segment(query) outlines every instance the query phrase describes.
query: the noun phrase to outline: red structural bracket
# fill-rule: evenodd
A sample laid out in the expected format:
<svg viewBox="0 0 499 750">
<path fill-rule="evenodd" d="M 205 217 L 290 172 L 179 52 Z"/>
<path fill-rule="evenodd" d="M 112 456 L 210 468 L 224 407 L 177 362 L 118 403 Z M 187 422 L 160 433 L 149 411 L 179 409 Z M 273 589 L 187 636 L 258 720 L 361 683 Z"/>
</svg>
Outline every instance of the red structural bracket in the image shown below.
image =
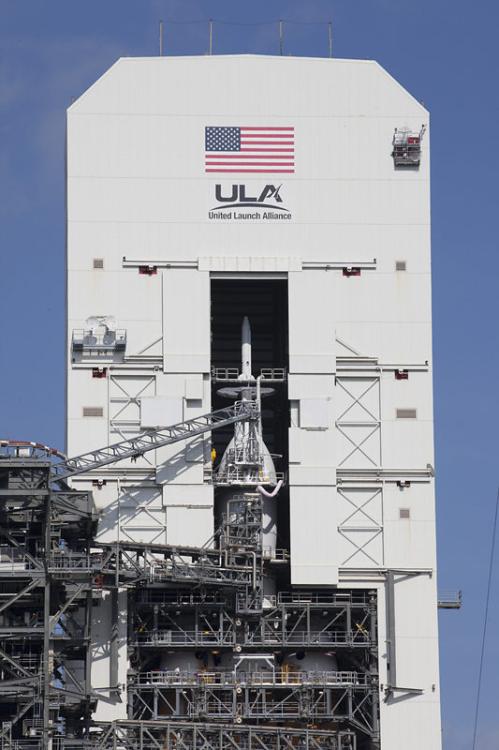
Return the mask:
<svg viewBox="0 0 499 750">
<path fill-rule="evenodd" d="M 360 276 L 361 274 L 361 268 L 359 267 L 343 267 L 342 272 L 343 276 L 347 277 L 356 276 Z"/>
<path fill-rule="evenodd" d="M 398 380 L 408 380 L 409 378 L 409 371 L 406 369 L 396 369 L 394 372 L 395 379 Z"/>
<path fill-rule="evenodd" d="M 157 273 L 157 266 L 153 265 L 141 265 L 138 267 L 138 271 L 140 275 L 146 275 L 150 276 L 158 274 Z"/>
</svg>

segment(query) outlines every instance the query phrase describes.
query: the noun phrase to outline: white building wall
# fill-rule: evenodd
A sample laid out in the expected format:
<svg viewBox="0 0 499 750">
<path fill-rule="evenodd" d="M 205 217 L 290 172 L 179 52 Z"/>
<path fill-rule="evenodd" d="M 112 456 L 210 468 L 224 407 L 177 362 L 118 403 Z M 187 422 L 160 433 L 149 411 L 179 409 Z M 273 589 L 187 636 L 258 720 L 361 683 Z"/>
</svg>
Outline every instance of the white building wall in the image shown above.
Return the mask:
<svg viewBox="0 0 499 750">
<path fill-rule="evenodd" d="M 289 281 L 289 339 L 291 576 L 293 585 L 378 587 L 380 599 L 380 682 L 387 685 L 383 578 L 386 568 L 408 571 L 394 586 L 398 685 L 423 690 L 381 703 L 382 749 L 440 749 L 436 612 L 434 487 L 430 467 L 433 462 L 431 365 L 429 134 L 425 133 L 419 170 L 395 171 L 390 153 L 394 128 L 407 126 L 416 131 L 428 123 L 428 112 L 376 63 L 365 61 L 228 56 L 222 57 L 121 59 L 68 110 L 68 330 L 85 328 L 88 316 L 110 315 L 127 334 L 126 360 L 100 362 L 109 369 L 105 380 L 92 377 L 93 363 L 68 363 L 68 453 L 75 454 L 139 432 L 151 419 L 151 412 L 192 416 L 210 411 L 210 275 L 250 276 L 278 273 Z M 193 446 L 173 445 L 132 464 L 126 461 L 100 473 L 108 483 L 94 494 L 103 512 L 100 533 L 106 539 L 128 536 L 148 540 L 157 533 L 169 543 L 201 545 L 213 532 L 213 489 L 205 480 L 210 467 L 208 438 Z M 295 126 L 296 168 L 294 175 L 213 175 L 204 173 L 204 127 L 254 124 Z M 285 221 L 210 221 L 215 185 L 243 184 L 256 193 L 267 183 L 282 184 L 281 195 L 293 218 Z M 361 276 L 343 276 L 342 266 L 362 266 Z M 154 275 L 138 274 L 140 264 L 159 266 Z M 83 416 L 84 407 L 101 407 L 103 416 Z M 394 369 L 409 369 L 409 380 L 395 380 Z M 399 409 L 416 411 L 414 417 L 396 416 Z M 103 269 L 93 270 L 93 259 L 103 259 Z M 406 271 L 395 271 L 396 261 L 405 261 Z M 80 478 L 77 486 L 88 486 L 90 479 Z M 125 702 L 115 710 L 125 716 Z"/>
</svg>

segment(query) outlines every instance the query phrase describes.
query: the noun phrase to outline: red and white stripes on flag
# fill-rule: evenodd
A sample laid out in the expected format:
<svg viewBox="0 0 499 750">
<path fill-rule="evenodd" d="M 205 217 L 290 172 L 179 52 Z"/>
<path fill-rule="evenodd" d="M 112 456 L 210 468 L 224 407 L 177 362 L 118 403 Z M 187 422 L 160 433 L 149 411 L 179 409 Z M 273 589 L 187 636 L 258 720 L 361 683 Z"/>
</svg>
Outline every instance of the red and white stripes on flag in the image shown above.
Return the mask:
<svg viewBox="0 0 499 750">
<path fill-rule="evenodd" d="M 295 170 L 294 127 L 279 127 L 231 126 L 225 127 L 211 126 L 205 128 L 205 173 L 276 173 L 293 174 Z"/>
</svg>

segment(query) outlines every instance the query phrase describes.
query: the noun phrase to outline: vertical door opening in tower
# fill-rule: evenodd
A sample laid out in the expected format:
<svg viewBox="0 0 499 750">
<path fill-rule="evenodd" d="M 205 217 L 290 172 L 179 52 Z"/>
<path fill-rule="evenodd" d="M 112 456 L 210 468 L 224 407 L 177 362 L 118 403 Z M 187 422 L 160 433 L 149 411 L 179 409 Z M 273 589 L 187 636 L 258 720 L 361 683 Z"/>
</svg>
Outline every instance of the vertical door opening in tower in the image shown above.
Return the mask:
<svg viewBox="0 0 499 750">
<path fill-rule="evenodd" d="M 288 357 L 288 287 L 286 279 L 213 279 L 211 283 L 211 346 L 212 400 L 213 408 L 222 408 L 230 397 L 240 398 L 241 385 L 245 380 L 242 346 L 242 338 L 249 333 L 251 352 L 251 382 L 254 387 L 259 376 L 262 393 L 262 441 L 270 453 L 275 470 L 272 485 L 282 477 L 284 486 L 275 505 L 275 544 L 277 548 L 289 550 L 289 501 L 285 482 L 288 465 L 288 441 L 289 413 L 287 387 Z M 214 461 L 214 471 L 220 468 L 224 453 L 232 438 L 232 432 L 230 428 L 213 435 Z M 221 486 L 218 490 L 217 519 L 221 518 L 225 503 L 219 499 L 227 493 Z"/>
</svg>

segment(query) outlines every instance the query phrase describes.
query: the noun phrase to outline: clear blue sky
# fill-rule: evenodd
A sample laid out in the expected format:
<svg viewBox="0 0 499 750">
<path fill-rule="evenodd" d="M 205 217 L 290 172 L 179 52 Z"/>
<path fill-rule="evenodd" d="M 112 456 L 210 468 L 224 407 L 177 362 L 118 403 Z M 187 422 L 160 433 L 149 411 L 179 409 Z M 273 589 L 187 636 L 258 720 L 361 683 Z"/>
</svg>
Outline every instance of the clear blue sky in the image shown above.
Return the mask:
<svg viewBox="0 0 499 750">
<path fill-rule="evenodd" d="M 441 613 L 441 675 L 445 750 L 470 750 L 491 525 L 497 484 L 498 356 L 497 315 L 499 255 L 497 238 L 499 149 L 496 140 L 498 121 L 497 4 L 491 1 L 439 0 L 254 0 L 250 3 L 220 0 L 0 0 L 0 208 L 1 274 L 1 436 L 39 440 L 61 448 L 64 443 L 64 160 L 66 107 L 121 55 L 156 55 L 158 48 L 158 19 L 164 18 L 167 54 L 204 54 L 208 44 L 206 18 L 249 24 L 283 18 L 292 21 L 333 21 L 335 57 L 376 59 L 431 110 L 436 450 L 440 588 L 462 587 L 465 607 L 460 613 Z M 495 575 L 481 714 L 479 750 L 496 750 L 499 746 L 499 575 Z M 278 53 L 277 25 L 214 24 L 214 53 Z M 327 55 L 326 26 L 290 24 L 285 25 L 285 54 Z M 167 20 L 204 22 L 171 25 Z"/>
</svg>

